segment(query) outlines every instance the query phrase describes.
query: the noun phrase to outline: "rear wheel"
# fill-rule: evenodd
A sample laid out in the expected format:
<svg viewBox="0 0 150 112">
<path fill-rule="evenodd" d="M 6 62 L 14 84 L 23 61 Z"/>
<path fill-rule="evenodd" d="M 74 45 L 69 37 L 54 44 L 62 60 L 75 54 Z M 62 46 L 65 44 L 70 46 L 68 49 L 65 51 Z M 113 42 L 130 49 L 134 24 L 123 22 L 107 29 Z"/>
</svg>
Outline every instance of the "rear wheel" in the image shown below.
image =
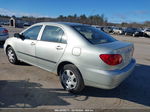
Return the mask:
<svg viewBox="0 0 150 112">
<path fill-rule="evenodd" d="M 18 64 L 19 62 L 19 60 L 18 60 L 16 55 L 15 52 L 12 47 L 8 47 L 7 49 L 7 53 L 6 51 L 8 58 L 9 62 L 13 64 Z"/>
<path fill-rule="evenodd" d="M 64 89 L 72 93 L 78 93 L 83 90 L 84 86 L 84 82 L 82 77 L 79 71 L 76 66 L 75 66 L 71 64 L 66 64 L 68 65 L 64 65 L 59 72 L 60 80 L 62 85 Z"/>
</svg>

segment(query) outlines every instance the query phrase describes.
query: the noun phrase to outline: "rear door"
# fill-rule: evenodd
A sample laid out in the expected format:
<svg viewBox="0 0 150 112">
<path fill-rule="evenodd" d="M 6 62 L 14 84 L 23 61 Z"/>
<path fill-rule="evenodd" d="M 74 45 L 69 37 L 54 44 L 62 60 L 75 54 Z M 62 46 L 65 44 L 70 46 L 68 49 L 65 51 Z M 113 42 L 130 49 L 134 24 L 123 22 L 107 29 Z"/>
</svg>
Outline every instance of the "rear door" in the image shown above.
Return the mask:
<svg viewBox="0 0 150 112">
<path fill-rule="evenodd" d="M 36 56 L 38 60 L 38 62 L 37 60 L 38 66 L 39 66 L 50 71 L 52 71 L 54 68 L 57 62 L 59 61 L 65 50 L 66 44 L 66 39 L 65 39 L 66 37 L 63 30 L 60 27 L 47 25 L 48 26 L 45 26 L 43 33 L 40 40 L 37 42 L 36 47 Z"/>
</svg>

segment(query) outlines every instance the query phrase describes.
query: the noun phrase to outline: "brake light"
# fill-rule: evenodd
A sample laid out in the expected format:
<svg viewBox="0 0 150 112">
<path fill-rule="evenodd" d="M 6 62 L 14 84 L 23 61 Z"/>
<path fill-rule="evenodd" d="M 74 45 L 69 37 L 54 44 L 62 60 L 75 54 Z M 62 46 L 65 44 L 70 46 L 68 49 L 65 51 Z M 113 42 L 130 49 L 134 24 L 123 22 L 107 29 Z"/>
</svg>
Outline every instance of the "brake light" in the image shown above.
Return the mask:
<svg viewBox="0 0 150 112">
<path fill-rule="evenodd" d="M 3 32 L 4 33 L 8 33 L 8 30 L 4 29 Z"/>
<path fill-rule="evenodd" d="M 121 64 L 123 59 L 121 55 L 119 54 L 102 54 L 99 56 L 106 64 L 114 66 L 115 65 Z"/>
</svg>

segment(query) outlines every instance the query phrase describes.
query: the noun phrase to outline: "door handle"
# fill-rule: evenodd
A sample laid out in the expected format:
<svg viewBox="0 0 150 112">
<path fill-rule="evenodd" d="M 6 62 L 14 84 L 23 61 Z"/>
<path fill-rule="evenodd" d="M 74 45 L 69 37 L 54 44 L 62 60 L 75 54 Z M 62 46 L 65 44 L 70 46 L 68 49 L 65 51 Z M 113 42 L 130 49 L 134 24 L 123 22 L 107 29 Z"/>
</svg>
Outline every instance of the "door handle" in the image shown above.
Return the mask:
<svg viewBox="0 0 150 112">
<path fill-rule="evenodd" d="M 35 45 L 36 45 L 33 41 L 31 44 L 32 46 Z"/>
<path fill-rule="evenodd" d="M 64 49 L 60 46 L 57 46 L 56 49 L 58 50 L 62 50 Z"/>
</svg>

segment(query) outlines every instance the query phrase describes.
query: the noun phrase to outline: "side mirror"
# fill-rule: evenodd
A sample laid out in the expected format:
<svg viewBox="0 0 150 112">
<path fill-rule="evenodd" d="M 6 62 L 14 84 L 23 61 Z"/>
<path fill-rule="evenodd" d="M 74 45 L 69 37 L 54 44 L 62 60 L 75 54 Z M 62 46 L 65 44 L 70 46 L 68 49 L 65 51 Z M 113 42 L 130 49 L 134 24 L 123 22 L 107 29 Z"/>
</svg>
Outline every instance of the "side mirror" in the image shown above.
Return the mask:
<svg viewBox="0 0 150 112">
<path fill-rule="evenodd" d="M 14 36 L 15 37 L 23 39 L 23 35 L 19 34 L 20 33 L 15 33 Z"/>
</svg>

